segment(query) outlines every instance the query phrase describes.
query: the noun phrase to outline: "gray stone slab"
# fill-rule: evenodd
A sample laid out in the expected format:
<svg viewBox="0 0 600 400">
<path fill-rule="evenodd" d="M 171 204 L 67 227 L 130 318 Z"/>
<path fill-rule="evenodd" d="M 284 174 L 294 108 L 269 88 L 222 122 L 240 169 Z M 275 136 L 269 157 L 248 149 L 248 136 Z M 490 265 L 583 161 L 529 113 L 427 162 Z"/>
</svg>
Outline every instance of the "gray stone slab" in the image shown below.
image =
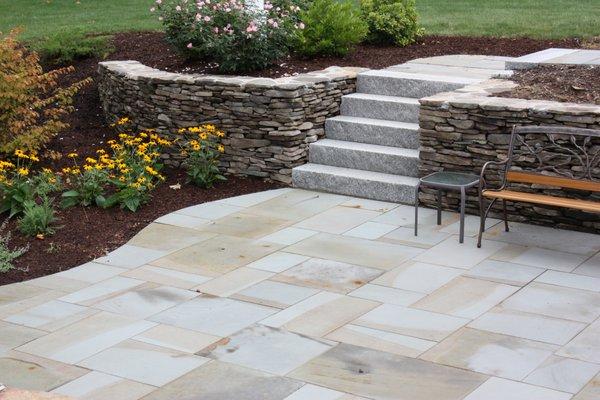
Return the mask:
<svg viewBox="0 0 600 400">
<path fill-rule="evenodd" d="M 486 380 L 486 376 L 454 368 L 438 365 L 420 360 L 346 344 L 341 344 L 326 353 L 312 360 L 289 375 L 290 377 L 338 390 L 378 400 L 400 399 L 423 400 L 439 399 L 452 400 L 460 400 Z"/>
<path fill-rule="evenodd" d="M 419 154 L 418 150 L 346 141 L 329 139 L 322 139 L 310 145 L 309 162 L 346 168 L 416 177 L 418 174 Z"/>
<path fill-rule="evenodd" d="M 196 369 L 150 394 L 143 400 L 172 400 L 176 399 L 195 400 L 231 400 L 235 399 L 254 400 L 281 400 L 297 390 L 302 386 L 302 382 L 284 377 L 281 377 L 219 361 L 214 361 Z"/>
<path fill-rule="evenodd" d="M 337 116 L 332 118 L 328 118 L 325 122 L 326 137 L 330 139 L 397 147 L 415 149 L 419 149 L 419 143 L 418 124 L 393 121 L 388 121 L 369 118 L 365 118 L 345 116 Z"/>
<path fill-rule="evenodd" d="M 347 116 L 362 117 L 413 123 L 418 123 L 419 104 L 417 99 L 411 98 L 398 97 L 359 93 L 354 94 L 347 95 L 342 98 L 341 108 L 341 114 Z"/>
</svg>

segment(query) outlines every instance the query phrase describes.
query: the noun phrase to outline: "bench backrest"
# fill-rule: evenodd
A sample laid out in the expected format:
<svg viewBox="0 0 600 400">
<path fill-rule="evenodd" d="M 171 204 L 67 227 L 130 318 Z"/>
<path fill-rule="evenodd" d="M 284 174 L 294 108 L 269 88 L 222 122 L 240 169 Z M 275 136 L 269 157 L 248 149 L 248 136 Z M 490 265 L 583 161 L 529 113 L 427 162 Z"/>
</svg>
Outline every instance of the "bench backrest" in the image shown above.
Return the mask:
<svg viewBox="0 0 600 400">
<path fill-rule="evenodd" d="M 535 184 L 547 186 L 552 186 L 596 192 L 600 192 L 600 178 L 597 173 L 600 168 L 600 130 L 548 125 L 550 126 L 514 126 L 509 143 L 508 159 L 503 176 L 503 187 L 509 182 Z M 513 169 L 517 157 L 520 164 L 526 164 L 530 167 L 526 170 L 518 169 Z M 538 140 L 541 136 L 545 140 Z"/>
</svg>

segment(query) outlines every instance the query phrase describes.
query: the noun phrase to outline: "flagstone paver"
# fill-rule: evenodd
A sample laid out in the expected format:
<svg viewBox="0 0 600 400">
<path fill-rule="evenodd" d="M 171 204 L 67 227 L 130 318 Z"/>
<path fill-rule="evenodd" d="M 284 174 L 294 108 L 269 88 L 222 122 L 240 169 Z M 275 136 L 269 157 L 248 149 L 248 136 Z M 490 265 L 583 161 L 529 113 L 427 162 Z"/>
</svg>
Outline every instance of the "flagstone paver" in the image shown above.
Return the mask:
<svg viewBox="0 0 600 400">
<path fill-rule="evenodd" d="M 467 218 L 467 237 L 464 244 L 457 243 L 456 214 L 444 211 L 442 225 L 436 225 L 436 210 L 421 210 L 419 236 L 413 236 L 414 209 L 409 206 L 295 189 L 281 189 L 193 206 L 162 217 L 138 233 L 131 242 L 112 253 L 78 267 L 32 281 L 0 287 L 0 381 L 10 387 L 47 391 L 84 400 L 377 400 L 381 399 L 440 400 L 596 400 L 600 395 L 600 236 L 515 223 L 508 232 L 494 219 L 479 250 L 473 240 L 476 218 Z"/>
</svg>

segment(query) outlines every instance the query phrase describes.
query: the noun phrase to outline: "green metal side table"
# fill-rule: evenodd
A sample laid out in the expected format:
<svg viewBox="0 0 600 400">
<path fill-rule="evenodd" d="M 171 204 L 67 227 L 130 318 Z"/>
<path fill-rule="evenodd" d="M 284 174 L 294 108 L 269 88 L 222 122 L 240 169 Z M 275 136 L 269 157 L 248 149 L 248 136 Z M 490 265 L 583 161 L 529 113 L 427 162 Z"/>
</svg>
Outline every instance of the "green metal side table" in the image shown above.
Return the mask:
<svg viewBox="0 0 600 400">
<path fill-rule="evenodd" d="M 418 233 L 418 223 L 419 187 L 424 186 L 437 189 L 437 224 L 441 226 L 442 208 L 442 190 L 454 190 L 459 191 L 461 195 L 460 208 L 460 220 L 459 243 L 464 243 L 464 223 L 466 196 L 466 190 L 479 184 L 479 176 L 473 174 L 447 171 L 440 171 L 428 175 L 420 179 L 415 190 L 415 237 Z"/>
</svg>

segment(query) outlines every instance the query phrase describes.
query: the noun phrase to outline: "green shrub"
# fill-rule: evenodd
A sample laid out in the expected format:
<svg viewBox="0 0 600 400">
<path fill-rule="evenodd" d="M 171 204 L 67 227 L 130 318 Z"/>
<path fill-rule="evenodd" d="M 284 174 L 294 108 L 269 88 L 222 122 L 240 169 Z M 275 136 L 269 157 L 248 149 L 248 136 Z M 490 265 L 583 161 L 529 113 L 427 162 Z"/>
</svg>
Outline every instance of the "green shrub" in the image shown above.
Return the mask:
<svg viewBox="0 0 600 400">
<path fill-rule="evenodd" d="M 13 261 L 25 253 L 29 248 L 29 246 L 22 247 L 14 249 L 11 249 L 10 245 L 11 235 L 10 231 L 4 234 L 9 220 L 5 220 L 0 226 L 0 273 L 4 273 L 14 268 Z"/>
<path fill-rule="evenodd" d="M 415 0 L 361 0 L 361 8 L 369 29 L 368 40 L 375 43 L 394 44 L 401 46 L 405 46 L 415 42 L 416 39 L 424 33 L 424 30 L 419 26 L 417 13 L 415 4 Z"/>
<path fill-rule="evenodd" d="M 102 59 L 106 58 L 115 49 L 110 40 L 111 35 L 88 35 L 83 33 L 71 32 L 61 32 L 45 38 L 41 41 L 32 43 L 30 47 L 39 53 L 42 61 L 47 64 L 55 64 L 62 65 L 71 63 L 74 61 L 94 57 Z"/>
<path fill-rule="evenodd" d="M 360 12 L 351 0 L 315 0 L 306 12 L 300 14 L 305 27 L 299 34 L 297 47 L 297 51 L 307 56 L 320 55 L 332 55 L 337 56 L 347 54 L 352 46 L 361 42 L 366 36 L 368 29 L 366 23 L 362 20 Z"/>
<path fill-rule="evenodd" d="M 22 233 L 29 236 L 46 235 L 51 235 L 55 233 L 55 224 L 57 220 L 51 200 L 45 198 L 40 205 L 34 202 L 26 202 L 22 217 L 18 221 L 19 228 Z"/>
<path fill-rule="evenodd" d="M 72 103 L 73 96 L 85 85 L 91 82 L 90 77 L 66 87 L 59 86 L 59 77 L 74 71 L 74 67 L 66 67 L 45 73 L 40 65 L 37 53 L 26 50 L 17 40 L 18 30 L 4 36 L 0 35 L 0 152 L 11 154 L 16 150 L 31 152 L 39 151 L 56 135 L 69 126 L 63 121 L 64 117 L 74 110 Z"/>
<path fill-rule="evenodd" d="M 204 59 L 216 62 L 222 72 L 244 72 L 263 69 L 288 54 L 291 41 L 299 27 L 294 17 L 300 9 L 291 2 L 286 6 L 276 6 L 266 1 L 262 10 L 247 6 L 244 0 L 201 0 L 197 1 L 179 0 L 164 0 L 151 9 L 160 13 L 159 19 L 164 23 L 167 40 L 185 56 L 194 59 Z"/>
</svg>

